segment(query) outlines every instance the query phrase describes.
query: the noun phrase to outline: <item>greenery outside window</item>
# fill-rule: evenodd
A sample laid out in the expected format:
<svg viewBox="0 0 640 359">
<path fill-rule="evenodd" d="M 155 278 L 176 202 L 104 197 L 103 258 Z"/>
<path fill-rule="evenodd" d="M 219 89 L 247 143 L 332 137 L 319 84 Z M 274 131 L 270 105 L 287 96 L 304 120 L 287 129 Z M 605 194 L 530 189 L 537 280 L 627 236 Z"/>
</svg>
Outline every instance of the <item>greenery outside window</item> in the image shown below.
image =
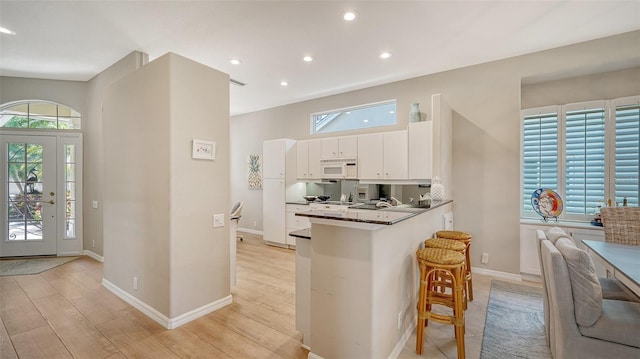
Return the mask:
<svg viewBox="0 0 640 359">
<path fill-rule="evenodd" d="M 396 109 L 396 100 L 392 100 L 382 102 L 357 106 L 323 112 L 315 113 L 311 115 L 311 134 L 322 133 L 327 133 L 360 129 L 393 125 L 397 124 Z"/>
<path fill-rule="evenodd" d="M 50 129 L 63 129 L 65 130 L 81 128 L 81 118 L 80 113 L 67 106 L 51 102 L 35 100 L 8 103 L 0 107 L 0 127 L 5 128 L 27 128 Z"/>
</svg>

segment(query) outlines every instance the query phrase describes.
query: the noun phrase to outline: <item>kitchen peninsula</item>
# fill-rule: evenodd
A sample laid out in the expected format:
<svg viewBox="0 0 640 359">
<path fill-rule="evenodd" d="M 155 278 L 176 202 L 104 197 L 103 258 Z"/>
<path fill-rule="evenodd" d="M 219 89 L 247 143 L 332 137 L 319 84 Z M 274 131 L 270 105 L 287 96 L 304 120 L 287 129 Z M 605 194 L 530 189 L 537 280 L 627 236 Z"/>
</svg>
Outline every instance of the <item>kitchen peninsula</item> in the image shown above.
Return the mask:
<svg viewBox="0 0 640 359">
<path fill-rule="evenodd" d="M 415 326 L 418 273 L 415 254 L 422 242 L 444 227 L 444 215 L 452 211 L 452 201 L 446 201 L 430 208 L 394 208 L 371 210 L 350 208 L 342 211 L 317 210 L 297 213 L 296 216 L 308 217 L 311 223 L 310 239 L 298 239 L 296 260 L 297 264 L 296 295 L 302 301 L 296 303 L 296 321 L 298 330 L 302 331 L 304 336 L 303 344 L 310 348 L 309 358 L 383 358 L 396 357 L 411 334 Z"/>
</svg>

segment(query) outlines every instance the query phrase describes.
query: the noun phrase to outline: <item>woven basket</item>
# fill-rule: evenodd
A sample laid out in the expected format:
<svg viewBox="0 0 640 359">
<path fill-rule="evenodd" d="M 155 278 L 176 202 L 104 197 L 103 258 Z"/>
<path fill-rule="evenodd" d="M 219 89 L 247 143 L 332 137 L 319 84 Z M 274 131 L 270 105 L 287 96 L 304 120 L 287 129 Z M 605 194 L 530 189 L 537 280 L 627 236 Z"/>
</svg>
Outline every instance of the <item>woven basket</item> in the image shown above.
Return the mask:
<svg viewBox="0 0 640 359">
<path fill-rule="evenodd" d="M 604 228 L 606 242 L 610 242 L 631 245 L 640 245 L 640 207 L 603 207 L 600 211 Z"/>
</svg>

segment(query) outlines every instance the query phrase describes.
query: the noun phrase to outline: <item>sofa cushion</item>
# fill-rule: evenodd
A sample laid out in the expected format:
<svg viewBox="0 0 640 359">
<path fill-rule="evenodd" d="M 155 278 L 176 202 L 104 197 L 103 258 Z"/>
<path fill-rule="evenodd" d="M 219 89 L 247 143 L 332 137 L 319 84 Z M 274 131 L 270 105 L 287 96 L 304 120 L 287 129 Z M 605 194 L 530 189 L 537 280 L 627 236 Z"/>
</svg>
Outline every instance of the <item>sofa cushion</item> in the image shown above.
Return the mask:
<svg viewBox="0 0 640 359">
<path fill-rule="evenodd" d="M 602 314 L 595 324 L 589 327 L 579 326 L 581 334 L 588 337 L 614 342 L 634 347 L 640 348 L 640 317 L 640 303 L 604 299 L 602 305 Z"/>
<path fill-rule="evenodd" d="M 593 325 L 600 318 L 602 311 L 602 290 L 599 283 L 592 260 L 588 253 L 576 247 L 569 238 L 560 238 L 556 243 L 557 248 L 565 259 L 568 268 L 574 304 L 574 311 L 577 324 L 586 327 Z"/>
<path fill-rule="evenodd" d="M 558 227 L 552 227 L 545 233 L 548 240 L 549 240 L 555 245 L 558 239 L 563 238 L 567 238 L 571 240 L 574 244 L 575 246 L 575 243 L 571 237 L 560 228 Z"/>
</svg>

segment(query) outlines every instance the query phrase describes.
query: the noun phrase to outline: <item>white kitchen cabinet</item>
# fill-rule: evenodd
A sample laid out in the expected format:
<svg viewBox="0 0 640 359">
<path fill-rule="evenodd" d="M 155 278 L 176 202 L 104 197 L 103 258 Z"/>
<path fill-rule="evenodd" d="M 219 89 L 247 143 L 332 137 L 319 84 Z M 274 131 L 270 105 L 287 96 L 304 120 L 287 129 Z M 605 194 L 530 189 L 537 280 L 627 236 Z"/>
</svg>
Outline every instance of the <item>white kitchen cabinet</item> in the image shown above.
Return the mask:
<svg viewBox="0 0 640 359">
<path fill-rule="evenodd" d="M 285 202 L 286 192 L 284 179 L 278 179 L 264 178 L 263 183 L 263 238 L 266 242 L 274 244 L 286 245 L 286 240 L 287 236 L 286 229 L 286 214 Z"/>
<path fill-rule="evenodd" d="M 287 145 L 286 141 L 280 140 L 269 140 L 263 142 L 263 178 L 285 178 L 285 154 L 287 150 Z"/>
<path fill-rule="evenodd" d="M 586 239 L 591 240 L 604 241 L 604 233 L 602 228 L 592 226 L 585 224 L 568 222 L 554 223 L 535 223 L 533 221 L 520 224 L 520 271 L 523 279 L 540 281 L 541 277 L 540 263 L 538 255 L 537 230 L 540 229 L 545 231 L 553 227 L 559 227 L 573 238 L 576 243 L 581 249 L 586 249 L 580 240 Z M 599 277 L 605 277 L 606 273 L 604 266 L 593 258 L 596 272 Z"/>
<path fill-rule="evenodd" d="M 292 247 L 296 245 L 296 238 L 289 235 L 291 232 L 302 229 L 310 228 L 311 224 L 308 217 L 295 216 L 295 213 L 309 211 L 309 205 L 286 204 L 286 226 L 287 240 L 286 242 L 289 247 Z"/>
<path fill-rule="evenodd" d="M 433 143 L 432 136 L 433 121 L 423 121 L 419 122 L 409 123 L 408 132 L 408 178 L 416 180 L 427 179 L 432 179 L 433 153 Z"/>
<path fill-rule="evenodd" d="M 289 139 L 268 140 L 263 143 L 263 154 L 264 158 L 263 165 L 263 239 L 268 244 L 287 247 L 286 216 L 286 201 L 300 201 L 305 193 L 305 187 L 303 183 L 298 183 L 296 176 L 296 141 Z"/>
<path fill-rule="evenodd" d="M 297 179 L 303 180 L 314 179 L 321 179 L 321 170 L 320 163 L 322 147 L 322 140 L 304 140 L 302 141 L 298 141 L 296 147 L 297 148 L 296 159 L 297 168 L 296 175 Z"/>
<path fill-rule="evenodd" d="M 339 137 L 329 138 L 322 139 L 322 159 L 337 158 L 357 157 L 358 152 L 357 143 L 358 136 L 354 135 L 352 136 L 343 136 Z"/>
<path fill-rule="evenodd" d="M 407 131 L 395 131 L 391 132 L 361 135 L 358 136 L 358 169 L 359 179 L 364 180 L 404 180 L 408 179 L 408 142 Z"/>
</svg>

